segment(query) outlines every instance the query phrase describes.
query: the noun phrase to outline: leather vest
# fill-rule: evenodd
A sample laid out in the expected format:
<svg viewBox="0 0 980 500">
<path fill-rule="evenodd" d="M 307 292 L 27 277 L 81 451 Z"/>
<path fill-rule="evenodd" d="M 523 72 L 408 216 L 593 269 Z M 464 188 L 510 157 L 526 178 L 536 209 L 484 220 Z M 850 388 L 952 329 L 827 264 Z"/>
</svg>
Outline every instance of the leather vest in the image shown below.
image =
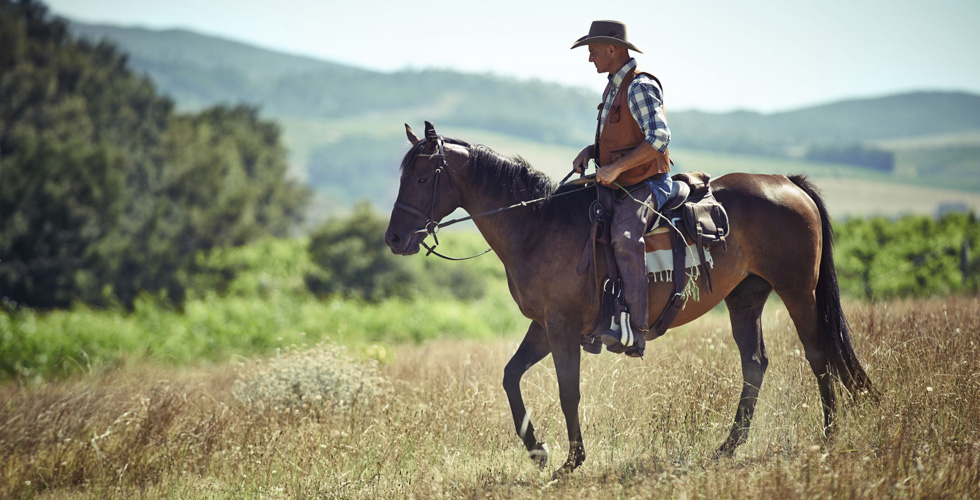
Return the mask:
<svg viewBox="0 0 980 500">
<path fill-rule="evenodd" d="M 605 95 L 599 109 L 595 148 L 596 160 L 599 167 L 610 164 L 628 153 L 645 140 L 645 136 L 629 110 L 627 101 L 630 85 L 637 74 L 644 74 L 656 81 L 659 87 L 659 80 L 651 74 L 633 68 L 626 75 L 619 86 L 619 90 L 612 103 L 604 125 L 602 127 L 601 116 Z M 639 165 L 619 176 L 617 182 L 624 186 L 629 186 L 640 182 L 654 175 L 668 173 L 671 165 L 668 148 L 665 153 L 656 152 L 657 156 L 653 161 Z M 602 131 L 600 136 L 600 125 Z"/>
</svg>

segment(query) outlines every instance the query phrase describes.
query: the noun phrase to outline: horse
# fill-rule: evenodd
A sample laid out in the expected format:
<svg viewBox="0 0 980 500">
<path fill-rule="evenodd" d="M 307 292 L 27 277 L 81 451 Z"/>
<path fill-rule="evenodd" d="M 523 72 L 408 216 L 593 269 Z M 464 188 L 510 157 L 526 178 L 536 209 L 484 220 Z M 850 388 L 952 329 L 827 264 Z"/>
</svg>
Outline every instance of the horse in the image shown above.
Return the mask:
<svg viewBox="0 0 980 500">
<path fill-rule="evenodd" d="M 489 148 L 438 135 L 432 123 L 426 122 L 424 139 L 417 137 L 406 123 L 406 134 L 412 145 L 401 163 L 400 186 L 384 240 L 394 255 L 415 255 L 426 237 L 435 233 L 442 219 L 458 208 L 474 215 L 473 222 L 504 265 L 510 291 L 522 314 L 532 321 L 520 345 L 504 368 L 503 383 L 517 433 L 532 460 L 543 469 L 548 463 L 548 445 L 537 440 L 519 388 L 523 373 L 550 353 L 553 358 L 569 443 L 569 454 L 555 476 L 571 472 L 587 458 L 579 422 L 581 342 L 597 323 L 600 306 L 590 297 L 591 273 L 578 274 L 576 265 L 591 236 L 588 210 L 597 190 L 556 184 L 519 157 L 504 157 Z M 841 304 L 832 252 L 833 231 L 827 209 L 817 189 L 803 176 L 732 173 L 710 180 L 715 198 L 725 207 L 731 221 L 726 250 L 713 252 L 712 287 L 706 286 L 703 273 L 695 280 L 700 300 L 688 302 L 669 327 L 677 327 L 698 318 L 724 300 L 729 312 L 733 336 L 740 354 L 743 384 L 730 433 L 713 456 L 730 458 L 747 437 L 768 362 L 761 325 L 762 309 L 773 290 L 787 308 L 818 384 L 824 419 L 824 434 L 831 438 L 837 409 L 836 380 L 855 398 L 876 393 L 855 352 Z M 649 282 L 649 312 L 656 315 L 675 291 L 671 282 Z"/>
</svg>

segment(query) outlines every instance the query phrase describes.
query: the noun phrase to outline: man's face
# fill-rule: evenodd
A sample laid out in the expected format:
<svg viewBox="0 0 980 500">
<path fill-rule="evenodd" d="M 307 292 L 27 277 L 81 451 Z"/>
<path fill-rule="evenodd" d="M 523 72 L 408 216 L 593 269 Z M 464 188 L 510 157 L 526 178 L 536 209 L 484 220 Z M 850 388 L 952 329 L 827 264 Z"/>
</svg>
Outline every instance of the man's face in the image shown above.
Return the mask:
<svg viewBox="0 0 980 500">
<path fill-rule="evenodd" d="M 612 68 L 613 56 L 614 53 L 613 46 L 605 44 L 588 44 L 589 56 L 589 62 L 592 62 L 595 66 L 598 73 L 608 73 L 612 71 L 618 70 L 618 68 Z"/>
</svg>

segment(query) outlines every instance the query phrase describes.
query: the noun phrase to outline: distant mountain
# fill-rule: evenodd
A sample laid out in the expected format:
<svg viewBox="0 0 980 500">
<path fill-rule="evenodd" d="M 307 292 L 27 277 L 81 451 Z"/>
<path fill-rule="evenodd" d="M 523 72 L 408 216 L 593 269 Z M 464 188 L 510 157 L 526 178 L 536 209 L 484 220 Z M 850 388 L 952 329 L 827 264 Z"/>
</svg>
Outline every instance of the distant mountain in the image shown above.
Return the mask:
<svg viewBox="0 0 980 500">
<path fill-rule="evenodd" d="M 669 116 L 672 128 L 682 129 L 687 133 L 677 137 L 686 147 L 723 151 L 783 155 L 789 149 L 817 144 L 860 144 L 880 140 L 946 134 L 980 129 L 980 95 L 957 92 L 916 92 L 876 98 L 855 99 L 779 113 L 763 114 L 746 111 L 722 114 L 693 112 L 673 113 Z"/>
<path fill-rule="evenodd" d="M 384 73 L 269 50 L 184 30 L 153 30 L 69 22 L 72 32 L 93 40 L 110 39 L 129 53 L 132 66 L 149 74 L 161 90 L 172 95 L 180 108 L 195 108 L 223 102 L 252 102 L 271 115 L 335 118 L 371 112 L 426 109 L 431 118 L 556 143 L 579 144 L 590 139 L 594 131 L 594 106 L 599 97 L 580 89 L 490 76 L 431 70 Z M 784 148 L 808 144 L 849 143 L 980 130 L 980 95 L 957 92 L 917 92 L 891 96 L 849 100 L 767 115 L 749 111 L 725 113 L 674 111 L 669 115 L 677 146 L 723 151 L 781 154 Z"/>
<path fill-rule="evenodd" d="M 109 39 L 129 54 L 132 67 L 148 74 L 160 89 L 173 97 L 180 108 L 191 109 L 229 102 L 246 102 L 260 105 L 264 113 L 277 117 L 329 118 L 362 117 L 371 113 L 418 115 L 420 110 L 425 110 L 425 119 L 517 135 L 544 142 L 578 144 L 587 142 L 593 133 L 589 122 L 594 120 L 595 98 L 583 90 L 538 82 L 436 70 L 376 72 L 299 56 L 278 53 L 240 43 L 180 30 L 159 31 L 68 22 L 73 33 L 93 41 Z"/>
<path fill-rule="evenodd" d="M 404 135 L 399 124 L 430 119 L 441 127 L 568 148 L 576 148 L 593 141 L 598 95 L 585 90 L 548 83 L 439 70 L 381 72 L 271 51 L 232 41 L 181 30 L 160 31 L 68 22 L 73 33 L 91 40 L 108 39 L 129 54 L 130 66 L 149 75 L 161 91 L 172 96 L 179 108 L 193 110 L 221 103 L 249 103 L 259 106 L 263 114 L 282 122 L 292 165 L 330 204 L 343 205 L 364 195 L 384 200 L 393 197 L 393 170 L 404 152 Z M 673 149 L 690 149 L 851 165 L 915 180 L 919 183 L 980 191 L 980 95 L 958 92 L 916 92 L 882 97 L 848 100 L 779 113 L 671 111 L 669 115 Z"/>
<path fill-rule="evenodd" d="M 79 23 L 67 20 L 71 31 L 78 36 L 94 41 L 105 39 L 119 46 L 128 54 L 131 66 L 150 75 L 159 88 L 172 96 L 180 107 L 187 108 L 203 107 L 223 102 L 238 101 L 262 104 L 278 80 L 313 73 L 330 73 L 342 78 L 361 78 L 372 76 L 373 72 L 302 56 L 289 55 L 219 38 L 184 30 L 154 30 Z"/>
</svg>

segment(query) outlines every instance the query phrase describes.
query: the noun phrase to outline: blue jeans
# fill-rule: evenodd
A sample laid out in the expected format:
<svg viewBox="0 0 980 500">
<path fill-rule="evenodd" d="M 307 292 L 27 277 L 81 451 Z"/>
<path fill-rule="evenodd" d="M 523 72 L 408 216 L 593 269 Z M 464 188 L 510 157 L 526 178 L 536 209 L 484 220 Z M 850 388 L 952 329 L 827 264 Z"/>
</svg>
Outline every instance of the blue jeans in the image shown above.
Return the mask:
<svg viewBox="0 0 980 500">
<path fill-rule="evenodd" d="M 664 175 L 662 179 L 649 179 L 645 181 L 652 191 L 656 204 L 656 209 L 659 210 L 663 206 L 670 194 L 673 181 L 668 174 Z"/>
</svg>

